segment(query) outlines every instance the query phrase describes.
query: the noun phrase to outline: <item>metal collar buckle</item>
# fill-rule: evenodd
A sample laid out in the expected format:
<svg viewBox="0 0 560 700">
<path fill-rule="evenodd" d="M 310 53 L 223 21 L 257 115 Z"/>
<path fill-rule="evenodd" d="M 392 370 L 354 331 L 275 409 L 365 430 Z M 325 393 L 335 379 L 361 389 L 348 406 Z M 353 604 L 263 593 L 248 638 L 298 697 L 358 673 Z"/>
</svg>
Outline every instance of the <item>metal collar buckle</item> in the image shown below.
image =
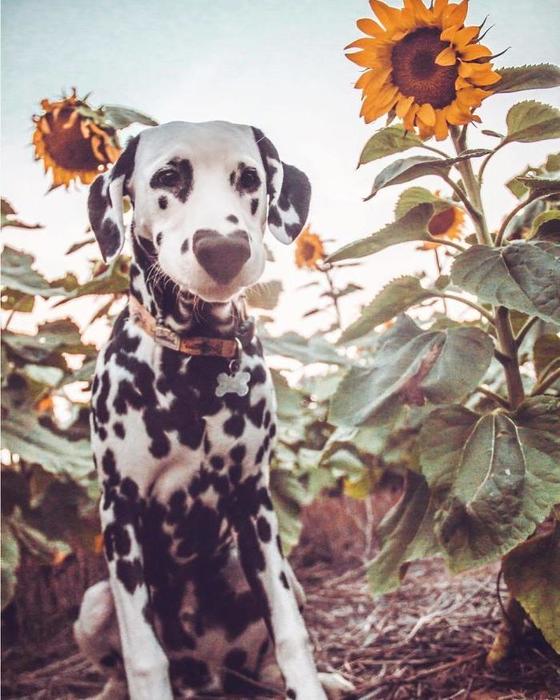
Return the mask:
<svg viewBox="0 0 560 700">
<path fill-rule="evenodd" d="M 157 343 L 167 348 L 179 351 L 181 342 L 180 337 L 172 330 L 160 324 L 156 324 L 154 331 L 154 337 Z"/>
</svg>

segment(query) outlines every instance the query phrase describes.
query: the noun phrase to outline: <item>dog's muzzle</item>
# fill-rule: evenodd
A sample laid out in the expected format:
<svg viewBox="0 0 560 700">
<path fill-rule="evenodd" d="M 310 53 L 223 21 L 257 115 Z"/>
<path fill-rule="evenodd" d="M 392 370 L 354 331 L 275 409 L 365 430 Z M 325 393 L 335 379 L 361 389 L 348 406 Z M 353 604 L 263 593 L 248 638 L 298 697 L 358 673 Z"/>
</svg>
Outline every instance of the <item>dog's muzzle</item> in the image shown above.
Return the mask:
<svg viewBox="0 0 560 700">
<path fill-rule="evenodd" d="M 236 277 L 245 263 L 250 258 L 251 252 L 248 234 L 240 229 L 226 236 L 220 234 L 215 230 L 200 229 L 195 232 L 193 239 L 193 251 L 197 260 L 204 270 L 217 282 L 221 284 L 227 284 Z"/>
</svg>

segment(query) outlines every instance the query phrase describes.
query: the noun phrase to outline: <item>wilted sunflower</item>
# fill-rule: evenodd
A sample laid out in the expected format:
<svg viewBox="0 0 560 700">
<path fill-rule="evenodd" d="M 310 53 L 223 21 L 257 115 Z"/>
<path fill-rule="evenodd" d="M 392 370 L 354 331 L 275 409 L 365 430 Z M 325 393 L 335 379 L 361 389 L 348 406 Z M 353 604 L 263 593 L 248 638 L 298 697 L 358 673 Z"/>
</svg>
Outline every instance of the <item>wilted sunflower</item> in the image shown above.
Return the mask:
<svg viewBox="0 0 560 700">
<path fill-rule="evenodd" d="M 435 0 L 428 9 L 421 0 L 404 0 L 404 9 L 393 8 L 378 0 L 370 0 L 370 4 L 380 23 L 368 18 L 358 20 L 357 27 L 368 36 L 360 39 L 347 46 L 359 50 L 346 56 L 351 60 L 366 69 L 355 85 L 363 91 L 363 103 L 360 115 L 368 123 L 391 111 L 402 119 L 406 130 L 412 130 L 416 125 L 422 138 L 433 136 L 438 140 L 446 139 L 449 125 L 461 125 L 480 120 L 473 112 L 492 91 L 488 88 L 500 80 L 499 74 L 492 70 L 492 51 L 479 43 L 481 26 L 464 26 L 469 0 L 456 4 L 443 0 Z"/>
<path fill-rule="evenodd" d="M 461 237 L 465 219 L 465 212 L 459 207 L 455 206 L 451 206 L 433 215 L 428 224 L 428 231 L 433 237 L 440 238 L 445 238 L 449 240 L 457 239 Z M 420 250 L 430 250 L 439 247 L 440 244 L 431 241 L 427 241 L 421 246 Z"/>
<path fill-rule="evenodd" d="M 45 99 L 40 102 L 44 113 L 33 117 L 36 126 L 33 136 L 36 160 L 43 160 L 45 172 L 52 168 L 53 188 L 64 184 L 67 188 L 72 181 L 79 180 L 85 184 L 91 183 L 99 173 L 107 169 L 108 165 L 116 161 L 120 153 L 120 149 L 115 129 L 104 123 L 102 113 L 93 111 L 86 102 L 78 98 L 74 89 L 71 95 L 55 102 Z"/>
<path fill-rule="evenodd" d="M 302 268 L 317 269 L 317 262 L 325 257 L 325 253 L 322 240 L 317 234 L 311 232 L 310 227 L 306 226 L 305 228 L 296 240 L 295 255 L 295 262 L 297 267 Z"/>
</svg>

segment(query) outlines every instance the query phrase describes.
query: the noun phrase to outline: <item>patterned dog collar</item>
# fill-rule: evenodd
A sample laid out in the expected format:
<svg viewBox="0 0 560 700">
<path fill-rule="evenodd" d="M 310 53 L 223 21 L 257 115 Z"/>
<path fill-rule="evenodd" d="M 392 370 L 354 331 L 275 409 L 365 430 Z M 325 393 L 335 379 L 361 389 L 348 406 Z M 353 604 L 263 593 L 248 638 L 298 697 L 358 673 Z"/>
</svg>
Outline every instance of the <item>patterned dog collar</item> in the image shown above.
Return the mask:
<svg viewBox="0 0 560 700">
<path fill-rule="evenodd" d="M 157 321 L 141 303 L 135 297 L 129 296 L 129 305 L 130 319 L 154 339 L 156 343 L 164 347 L 192 356 L 213 356 L 231 359 L 239 358 L 242 350 L 242 343 L 239 337 L 226 339 L 222 338 L 193 337 L 183 338 L 177 333 Z"/>
</svg>

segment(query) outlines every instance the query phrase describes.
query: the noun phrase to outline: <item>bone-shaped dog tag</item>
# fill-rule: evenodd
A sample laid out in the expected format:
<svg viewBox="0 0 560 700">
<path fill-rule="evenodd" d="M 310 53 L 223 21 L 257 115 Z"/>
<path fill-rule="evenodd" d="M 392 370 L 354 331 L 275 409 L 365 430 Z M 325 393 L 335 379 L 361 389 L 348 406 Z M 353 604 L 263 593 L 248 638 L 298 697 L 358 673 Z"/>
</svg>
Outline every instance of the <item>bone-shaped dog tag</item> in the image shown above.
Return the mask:
<svg viewBox="0 0 560 700">
<path fill-rule="evenodd" d="M 217 379 L 218 383 L 215 391 L 217 397 L 222 397 L 226 394 L 231 393 L 237 394 L 239 396 L 245 396 L 249 391 L 249 387 L 250 373 L 243 371 L 238 371 L 237 373 L 231 374 L 224 372 L 218 374 Z"/>
</svg>

